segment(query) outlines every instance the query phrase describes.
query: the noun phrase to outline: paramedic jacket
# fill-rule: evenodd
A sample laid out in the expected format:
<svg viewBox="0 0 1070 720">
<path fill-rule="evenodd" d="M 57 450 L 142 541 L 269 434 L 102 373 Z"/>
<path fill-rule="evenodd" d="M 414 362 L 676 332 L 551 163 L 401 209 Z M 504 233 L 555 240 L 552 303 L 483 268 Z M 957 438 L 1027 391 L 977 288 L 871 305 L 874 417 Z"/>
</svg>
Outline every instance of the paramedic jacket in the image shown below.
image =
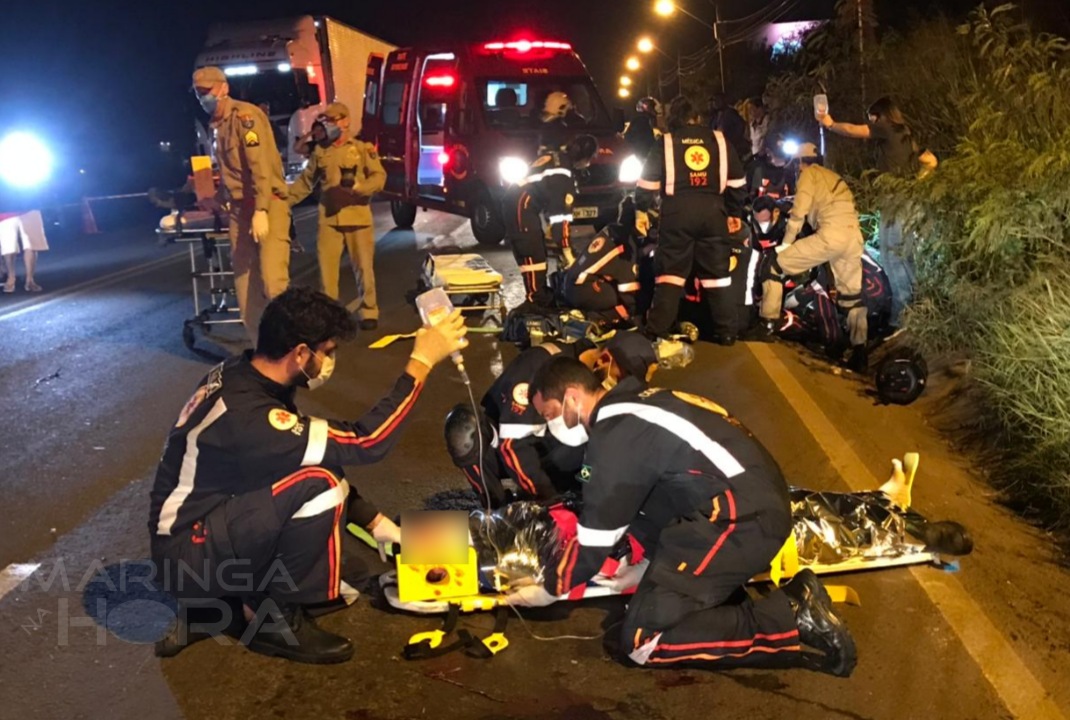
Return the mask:
<svg viewBox="0 0 1070 720">
<path fill-rule="evenodd" d="M 582 476 L 587 478 L 577 536 L 567 544 L 557 568 L 549 568 L 545 587 L 551 594 L 562 595 L 592 579 L 622 535 L 631 528 L 652 558 L 645 577 L 668 589 L 700 599 L 712 591 L 703 573 L 720 547 L 742 523 L 755 523 L 781 543 L 788 537 L 791 525 L 789 490 L 776 462 L 748 430 L 713 402 L 696 395 L 644 386 L 629 377 L 604 396 L 592 413 L 589 443 Z"/>
<path fill-rule="evenodd" d="M 665 133 L 646 158 L 635 196 L 637 209 L 645 212 L 654 207 L 659 193 L 663 196 L 662 219 L 664 223 L 672 213 L 673 198 L 680 197 L 707 196 L 711 206 L 720 207 L 731 217 L 743 218 L 747 192 L 744 168 L 738 156 L 730 147 L 720 132 L 712 132 L 700 125 L 687 125 L 677 131 Z"/>
<path fill-rule="evenodd" d="M 572 211 L 574 197 L 577 191 L 572 171 L 561 162 L 561 153 L 544 149 L 530 167 L 527 176 L 516 184 L 532 198 L 532 208 L 544 216 L 551 229 L 551 236 L 555 243 L 562 248 L 568 248 L 570 244 L 570 224 L 573 220 Z"/>
<path fill-rule="evenodd" d="M 557 356 L 577 358 L 585 351 L 594 348 L 593 344 L 583 340 L 572 343 L 547 343 L 527 349 L 510 362 L 482 398 L 482 405 L 488 418 L 496 426 L 498 437 L 497 452 L 506 470 L 526 496 L 542 499 L 550 499 L 556 496 L 581 467 L 584 449 L 582 444 L 571 446 L 563 444 L 547 432 L 546 422 L 531 403 L 528 387 L 541 367 Z M 556 484 L 551 474 L 558 476 Z"/>
<path fill-rule="evenodd" d="M 270 487 L 276 482 L 307 467 L 321 466 L 340 476 L 342 466 L 368 464 L 382 459 L 396 442 L 401 427 L 424 386 L 406 373 L 400 376 L 391 393 L 356 422 L 328 420 L 300 414 L 295 404 L 296 387 L 280 385 L 259 373 L 251 363 L 251 352 L 220 364 L 209 373 L 183 409 L 168 437 L 150 496 L 150 534 L 155 537 L 184 535 L 211 510 L 233 496 Z M 351 494 L 350 519 L 367 526 L 377 514 L 373 506 Z"/>
<path fill-rule="evenodd" d="M 636 315 L 636 296 L 639 290 L 637 250 L 631 238 L 630 229 L 612 223 L 599 232 L 565 272 L 563 295 L 569 306 L 586 312 L 613 310 L 625 321 Z"/>
</svg>

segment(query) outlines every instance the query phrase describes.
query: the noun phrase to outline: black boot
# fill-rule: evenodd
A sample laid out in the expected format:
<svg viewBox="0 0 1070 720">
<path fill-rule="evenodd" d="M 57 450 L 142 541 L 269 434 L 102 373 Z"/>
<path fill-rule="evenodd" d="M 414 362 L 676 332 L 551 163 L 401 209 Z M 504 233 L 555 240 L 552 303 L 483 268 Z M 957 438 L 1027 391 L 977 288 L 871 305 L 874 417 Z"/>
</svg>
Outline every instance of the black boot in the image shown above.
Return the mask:
<svg viewBox="0 0 1070 720">
<path fill-rule="evenodd" d="M 859 374 L 865 374 L 868 370 L 868 352 L 865 345 L 853 346 L 850 356 L 847 361 L 847 367 L 852 371 Z"/>
<path fill-rule="evenodd" d="M 804 569 L 782 588 L 789 600 L 796 617 L 801 643 L 823 652 L 824 656 L 817 656 L 812 653 L 804 653 L 803 657 L 814 669 L 841 677 L 849 677 L 858 660 L 854 641 L 845 625 L 833 612 L 831 599 L 812 570 Z"/>
<path fill-rule="evenodd" d="M 248 643 L 249 650 L 265 655 L 280 657 L 298 662 L 314 664 L 326 664 L 344 662 L 352 658 L 354 649 L 350 640 L 321 629 L 301 606 L 290 606 L 267 613 L 262 624 Z"/>
<path fill-rule="evenodd" d="M 777 335 L 775 322 L 768 320 L 761 320 L 753 327 L 746 332 L 741 338 L 744 342 L 755 342 L 770 343 L 775 342 Z"/>
<path fill-rule="evenodd" d="M 155 643 L 155 656 L 163 658 L 174 657 L 190 645 L 212 637 L 227 636 L 235 639 L 240 638 L 246 627 L 241 599 L 230 597 L 226 597 L 215 601 L 198 602 L 180 601 L 175 624 L 166 635 Z"/>
</svg>

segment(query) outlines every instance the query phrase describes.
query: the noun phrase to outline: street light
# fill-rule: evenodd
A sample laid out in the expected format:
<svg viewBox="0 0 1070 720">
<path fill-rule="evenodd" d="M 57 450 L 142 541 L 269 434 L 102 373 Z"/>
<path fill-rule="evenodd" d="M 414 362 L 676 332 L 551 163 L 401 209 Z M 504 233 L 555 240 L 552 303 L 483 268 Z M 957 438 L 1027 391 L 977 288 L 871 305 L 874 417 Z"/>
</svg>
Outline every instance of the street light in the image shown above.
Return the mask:
<svg viewBox="0 0 1070 720">
<path fill-rule="evenodd" d="M 623 99 L 629 98 L 631 94 L 628 88 L 622 87 L 618 89 L 618 96 Z"/>
<path fill-rule="evenodd" d="M 655 4 L 655 11 L 659 16 L 667 17 L 671 15 L 675 12 L 676 8 L 675 4 L 670 0 L 658 0 Z"/>
<path fill-rule="evenodd" d="M 620 85 L 623 87 L 628 87 L 632 85 L 632 79 L 626 75 L 622 75 L 620 79 Z"/>
<path fill-rule="evenodd" d="M 634 56 L 630 56 L 627 60 L 625 65 L 627 70 L 634 72 L 638 71 L 641 67 L 639 59 Z"/>
<path fill-rule="evenodd" d="M 653 41 L 648 37 L 642 37 L 637 43 L 637 49 L 642 53 L 647 54 L 653 51 L 655 48 Z"/>
</svg>

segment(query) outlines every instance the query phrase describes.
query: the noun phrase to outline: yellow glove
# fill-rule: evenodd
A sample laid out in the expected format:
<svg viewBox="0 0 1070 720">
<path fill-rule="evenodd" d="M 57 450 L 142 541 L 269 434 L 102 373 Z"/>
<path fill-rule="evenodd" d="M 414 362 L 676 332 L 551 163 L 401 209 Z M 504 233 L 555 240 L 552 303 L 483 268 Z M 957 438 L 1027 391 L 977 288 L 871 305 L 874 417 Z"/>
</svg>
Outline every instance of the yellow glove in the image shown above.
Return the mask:
<svg viewBox="0 0 1070 720">
<path fill-rule="evenodd" d="M 575 263 L 575 259 L 574 254 L 570 248 L 567 247 L 562 249 L 563 268 L 567 268 Z"/>
<path fill-rule="evenodd" d="M 636 211 L 636 220 L 635 224 L 636 230 L 641 237 L 646 237 L 650 228 L 650 218 L 648 213 L 643 211 Z"/>
<path fill-rule="evenodd" d="M 251 234 L 255 242 L 260 243 L 268 237 L 269 231 L 269 225 L 268 214 L 266 210 L 258 210 L 253 213 L 251 224 Z"/>
</svg>

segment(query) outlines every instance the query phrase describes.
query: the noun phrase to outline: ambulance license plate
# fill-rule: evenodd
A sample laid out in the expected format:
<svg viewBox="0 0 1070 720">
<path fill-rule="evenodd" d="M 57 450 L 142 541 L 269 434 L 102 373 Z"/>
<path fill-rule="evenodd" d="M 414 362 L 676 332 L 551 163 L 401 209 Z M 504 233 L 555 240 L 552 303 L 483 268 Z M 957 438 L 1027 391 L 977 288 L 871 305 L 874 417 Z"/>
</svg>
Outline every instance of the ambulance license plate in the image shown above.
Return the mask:
<svg viewBox="0 0 1070 720">
<path fill-rule="evenodd" d="M 574 219 L 578 220 L 591 219 L 596 219 L 599 214 L 599 209 L 596 207 L 579 207 L 573 208 L 573 212 L 572 212 Z"/>
</svg>

